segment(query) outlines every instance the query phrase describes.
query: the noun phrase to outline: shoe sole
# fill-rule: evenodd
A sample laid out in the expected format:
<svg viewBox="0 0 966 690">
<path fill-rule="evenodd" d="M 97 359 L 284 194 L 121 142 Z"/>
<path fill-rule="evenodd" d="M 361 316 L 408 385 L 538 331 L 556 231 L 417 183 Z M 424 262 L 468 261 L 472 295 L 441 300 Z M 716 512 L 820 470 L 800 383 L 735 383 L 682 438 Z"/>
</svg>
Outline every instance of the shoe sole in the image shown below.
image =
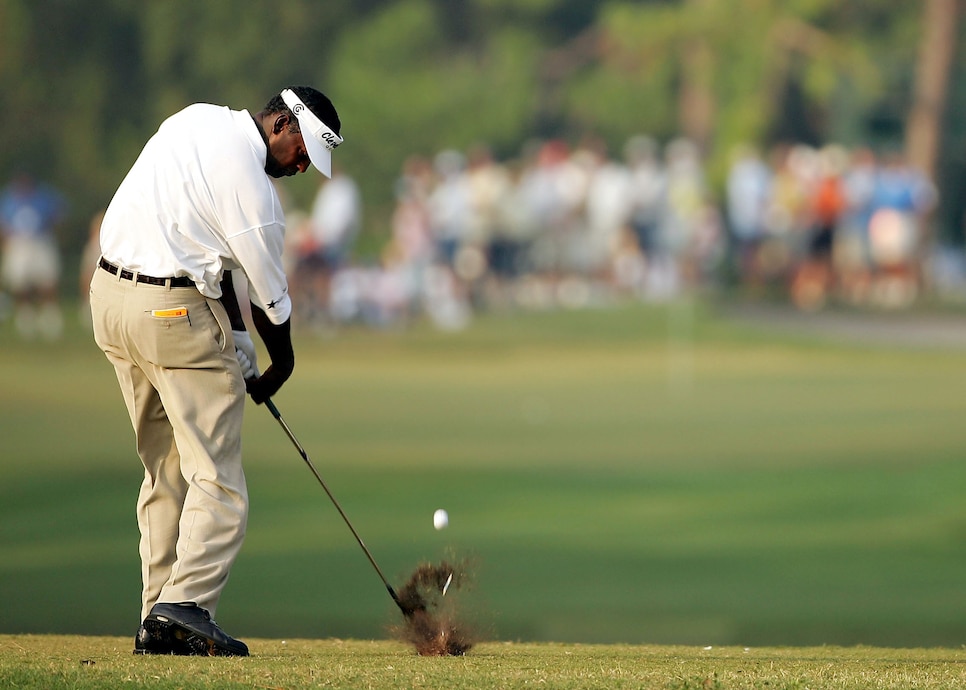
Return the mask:
<svg viewBox="0 0 966 690">
<path fill-rule="evenodd" d="M 137 655 L 173 655 L 184 656 L 193 654 L 189 647 L 177 644 L 181 641 L 175 638 L 169 625 L 158 621 L 147 620 L 142 623 L 149 636 L 155 640 L 154 646 L 138 647 L 137 642 L 133 653 Z"/>
<path fill-rule="evenodd" d="M 219 645 L 213 641 L 185 627 L 181 626 L 176 623 L 172 623 L 171 627 L 174 638 L 186 646 L 190 650 L 190 655 L 220 657 L 247 656 L 247 653 L 243 654 Z"/>
<path fill-rule="evenodd" d="M 149 619 L 144 622 L 146 628 L 149 622 L 167 629 L 174 641 L 187 651 L 173 651 L 169 653 L 182 655 L 224 657 L 249 656 L 247 650 L 235 650 L 221 645 L 194 630 L 175 620 L 165 616 L 163 621 L 159 617 L 155 619 Z"/>
</svg>

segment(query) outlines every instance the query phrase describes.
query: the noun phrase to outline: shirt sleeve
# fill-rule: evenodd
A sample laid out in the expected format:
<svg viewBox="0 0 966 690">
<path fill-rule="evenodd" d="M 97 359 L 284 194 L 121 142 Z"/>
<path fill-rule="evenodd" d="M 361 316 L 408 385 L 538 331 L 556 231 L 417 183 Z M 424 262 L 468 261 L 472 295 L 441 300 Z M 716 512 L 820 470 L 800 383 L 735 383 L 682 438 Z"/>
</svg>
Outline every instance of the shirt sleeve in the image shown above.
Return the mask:
<svg viewBox="0 0 966 690">
<path fill-rule="evenodd" d="M 284 225 L 276 222 L 268 225 L 251 229 L 233 236 L 228 241 L 235 259 L 247 278 L 249 299 L 264 311 L 272 323 L 278 325 L 283 323 L 291 317 L 292 305 L 282 262 L 282 251 L 284 247 Z"/>
</svg>

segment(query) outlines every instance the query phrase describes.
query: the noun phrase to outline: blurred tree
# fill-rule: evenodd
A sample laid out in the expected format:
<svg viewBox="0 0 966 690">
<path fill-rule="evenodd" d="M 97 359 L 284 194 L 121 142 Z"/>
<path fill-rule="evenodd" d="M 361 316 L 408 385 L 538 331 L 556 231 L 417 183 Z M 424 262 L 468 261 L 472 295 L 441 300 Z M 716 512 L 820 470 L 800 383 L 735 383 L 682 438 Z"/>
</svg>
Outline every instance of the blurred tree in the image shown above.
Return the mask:
<svg viewBox="0 0 966 690">
<path fill-rule="evenodd" d="M 3 59 L 0 63 L 0 103 L 8 113 L 29 114 L 29 119 L 0 133 L 0 167 L 7 178 L 16 170 L 27 170 L 61 188 L 70 197 L 72 216 L 80 220 L 65 227 L 61 239 L 66 251 L 78 251 L 86 238 L 87 220 L 100 205 L 106 202 L 106 191 L 119 180 L 113 154 L 129 155 L 123 143 L 130 132 L 125 123 L 137 120 L 144 103 L 135 38 L 132 32 L 134 13 L 125 10 L 124 3 L 108 0 L 91 0 L 83 4 L 60 0 L 5 0 L 0 5 Z"/>
<path fill-rule="evenodd" d="M 842 84 L 849 84 L 848 92 L 866 109 L 882 94 L 885 77 L 877 57 L 875 34 L 879 21 L 867 28 L 865 20 L 882 20 L 882 8 L 864 9 L 862 4 L 837 0 L 735 0 L 728 2 L 689 0 L 675 3 L 615 3 L 607 6 L 599 23 L 599 60 L 567 83 L 571 94 L 566 104 L 577 121 L 607 124 L 611 139 L 645 131 L 664 139 L 681 133 L 697 142 L 709 154 L 720 183 L 729 150 L 740 141 L 766 145 L 779 139 L 826 140 L 834 127 L 833 105 Z M 891 20 L 899 21 L 909 14 L 891 10 Z M 637 94 L 636 107 L 630 107 L 631 96 L 623 94 Z M 789 100 L 789 94 L 801 93 L 800 101 Z"/>
<path fill-rule="evenodd" d="M 241 3 L 237 0 L 208 0 L 202 3 L 191 0 L 167 0 L 162 3 L 147 3 L 140 13 L 146 76 L 156 87 L 151 106 L 155 118 L 162 118 L 191 102 L 217 99 L 241 108 L 243 104 L 261 106 L 278 84 L 320 83 L 327 78 L 335 38 L 344 24 L 359 15 L 348 0 L 331 0 L 323 4 L 306 0 L 288 0 L 284 3 L 254 2 Z"/>
<path fill-rule="evenodd" d="M 7 127 L 0 135 L 0 172 L 6 178 L 19 168 L 32 169 L 70 193 L 76 234 L 64 244 L 69 251 L 80 246 L 91 214 L 104 205 L 145 141 L 164 117 L 191 101 L 204 100 L 255 109 L 281 84 L 312 83 L 329 92 L 344 117 L 346 144 L 339 161 L 363 186 L 369 235 L 385 234 L 394 180 L 407 156 L 486 142 L 502 157 L 514 156 L 529 138 L 602 136 L 615 151 L 633 134 L 648 133 L 663 141 L 684 133 L 704 145 L 716 180 L 721 181 L 731 146 L 746 141 L 765 146 L 782 139 L 904 144 L 921 164 L 943 170 L 938 133 L 959 124 L 942 121 L 943 90 L 955 53 L 957 0 L 929 0 L 924 3 L 871 3 L 858 0 L 455 0 L 287 0 L 231 0 L 139 2 L 132 0 L 1 0 L 0 5 L 0 101 L 8 113 L 30 112 L 30 127 Z M 307 204 L 318 181 L 304 175 L 285 184 L 297 203 Z M 945 185 L 962 176 L 966 154 L 955 169 L 946 168 Z M 966 83 L 954 78 L 953 102 L 966 92 Z"/>
<path fill-rule="evenodd" d="M 715 53 L 712 43 L 713 32 L 706 30 L 691 31 L 683 42 L 679 93 L 680 133 L 697 144 L 701 151 L 707 152 L 712 144 L 716 106 L 716 101 L 713 90 Z M 688 12 L 700 20 L 712 15 L 708 12 L 716 0 L 688 0 Z"/>
<path fill-rule="evenodd" d="M 936 178 L 938 156 L 951 70 L 957 40 L 958 0 L 926 0 L 923 4 L 923 19 L 913 99 L 907 125 L 906 156 L 910 163 L 925 173 L 932 179 Z"/>
<path fill-rule="evenodd" d="M 329 83 L 338 96 L 338 106 L 347 123 L 346 156 L 365 175 L 360 176 L 366 200 L 384 206 L 391 204 L 392 185 L 405 159 L 414 154 L 430 156 L 445 148 L 465 149 L 482 141 L 502 154 L 510 154 L 530 133 L 535 105 L 533 70 L 539 45 L 533 35 L 512 25 L 477 34 L 478 22 L 448 18 L 449 33 L 439 31 L 439 13 L 449 9 L 430 0 L 402 0 L 387 5 L 367 22 L 348 27 L 340 38 Z M 479 7 L 478 19 L 484 23 L 493 20 Z"/>
</svg>

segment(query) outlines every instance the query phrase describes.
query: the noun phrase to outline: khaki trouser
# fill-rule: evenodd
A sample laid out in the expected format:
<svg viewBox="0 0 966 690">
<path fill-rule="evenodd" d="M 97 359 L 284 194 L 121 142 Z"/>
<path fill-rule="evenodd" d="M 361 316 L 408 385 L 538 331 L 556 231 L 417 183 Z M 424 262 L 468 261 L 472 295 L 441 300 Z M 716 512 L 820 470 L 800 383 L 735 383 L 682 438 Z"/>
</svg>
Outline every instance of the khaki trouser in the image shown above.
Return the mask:
<svg viewBox="0 0 966 690">
<path fill-rule="evenodd" d="M 229 320 L 221 303 L 201 295 L 195 288 L 173 288 L 134 283 L 97 268 L 91 283 L 91 306 L 95 340 L 113 365 L 136 436 L 137 451 L 146 470 L 137 503 L 143 583 L 141 620 L 156 603 L 194 602 L 214 616 L 217 604 L 245 534 L 249 501 L 241 459 L 241 432 L 246 390 L 236 358 Z"/>
</svg>

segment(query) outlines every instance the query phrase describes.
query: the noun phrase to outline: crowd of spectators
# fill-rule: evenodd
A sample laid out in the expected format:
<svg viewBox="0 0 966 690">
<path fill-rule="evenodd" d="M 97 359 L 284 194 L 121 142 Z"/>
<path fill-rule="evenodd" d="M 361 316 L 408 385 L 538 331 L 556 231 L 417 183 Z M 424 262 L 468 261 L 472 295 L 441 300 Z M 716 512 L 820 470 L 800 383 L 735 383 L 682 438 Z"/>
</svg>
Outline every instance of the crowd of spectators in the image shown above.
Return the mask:
<svg viewBox="0 0 966 690">
<path fill-rule="evenodd" d="M 764 155 L 748 145 L 735 149 L 721 194 L 714 193 L 697 146 L 682 138 L 662 146 L 646 135 L 631 138 L 616 157 L 593 138 L 573 147 L 557 140 L 529 143 L 515 159 L 500 161 L 482 144 L 465 151 L 445 150 L 431 157 L 413 155 L 405 163 L 396 182 L 390 237 L 377 263 L 352 261 L 352 244 L 360 228 L 362 203 L 355 182 L 340 173 L 322 185 L 314 206 L 292 235 L 293 290 L 303 295 L 303 322 L 326 324 L 357 322 L 379 327 L 396 326 L 427 315 L 440 328 L 461 328 L 477 310 L 579 308 L 628 299 L 664 301 L 696 292 L 729 288 L 753 295 L 781 295 L 803 310 L 819 310 L 832 299 L 891 307 L 909 305 L 919 291 L 923 222 L 936 203 L 935 186 L 893 154 L 877 155 L 867 148 L 776 146 Z"/>
<path fill-rule="evenodd" d="M 286 259 L 299 325 L 325 328 L 351 323 L 393 328 L 427 316 L 439 328 L 461 329 L 479 310 L 581 308 L 631 299 L 659 302 L 702 291 L 728 289 L 755 296 L 779 296 L 803 310 L 819 310 L 831 300 L 880 307 L 904 307 L 915 301 L 924 284 L 925 221 L 937 203 L 935 186 L 896 155 L 834 146 L 781 145 L 764 153 L 745 145 L 733 151 L 720 193 L 715 194 L 697 146 L 682 138 L 663 145 L 644 135 L 628 140 L 618 155 L 611 155 L 600 140 L 590 138 L 573 147 L 559 140 L 529 142 L 514 158 L 500 162 L 484 145 L 408 158 L 399 173 L 387 241 L 377 261 L 358 261 L 354 249 L 361 229 L 364 204 L 355 180 L 338 169 L 322 182 L 309 210 L 289 212 Z M 10 315 L 23 338 L 58 339 L 63 325 L 57 297 L 60 263 L 55 230 L 64 217 L 65 199 L 53 188 L 22 174 L 0 193 L 0 235 L 3 239 L 0 316 Z M 81 296 L 96 256 L 96 217 L 81 269 Z"/>
<path fill-rule="evenodd" d="M 890 307 L 909 306 L 916 298 L 923 283 L 922 269 L 926 255 L 926 221 L 937 202 L 935 186 L 894 152 L 878 155 L 868 148 L 847 149 L 832 145 L 817 149 L 801 145 L 775 148 L 767 160 L 748 148 L 737 150 L 729 172 L 724 202 L 737 274 L 743 284 L 758 287 L 771 284 L 785 287 L 792 302 L 801 310 L 819 310 L 833 297 L 851 304 Z"/>
</svg>

